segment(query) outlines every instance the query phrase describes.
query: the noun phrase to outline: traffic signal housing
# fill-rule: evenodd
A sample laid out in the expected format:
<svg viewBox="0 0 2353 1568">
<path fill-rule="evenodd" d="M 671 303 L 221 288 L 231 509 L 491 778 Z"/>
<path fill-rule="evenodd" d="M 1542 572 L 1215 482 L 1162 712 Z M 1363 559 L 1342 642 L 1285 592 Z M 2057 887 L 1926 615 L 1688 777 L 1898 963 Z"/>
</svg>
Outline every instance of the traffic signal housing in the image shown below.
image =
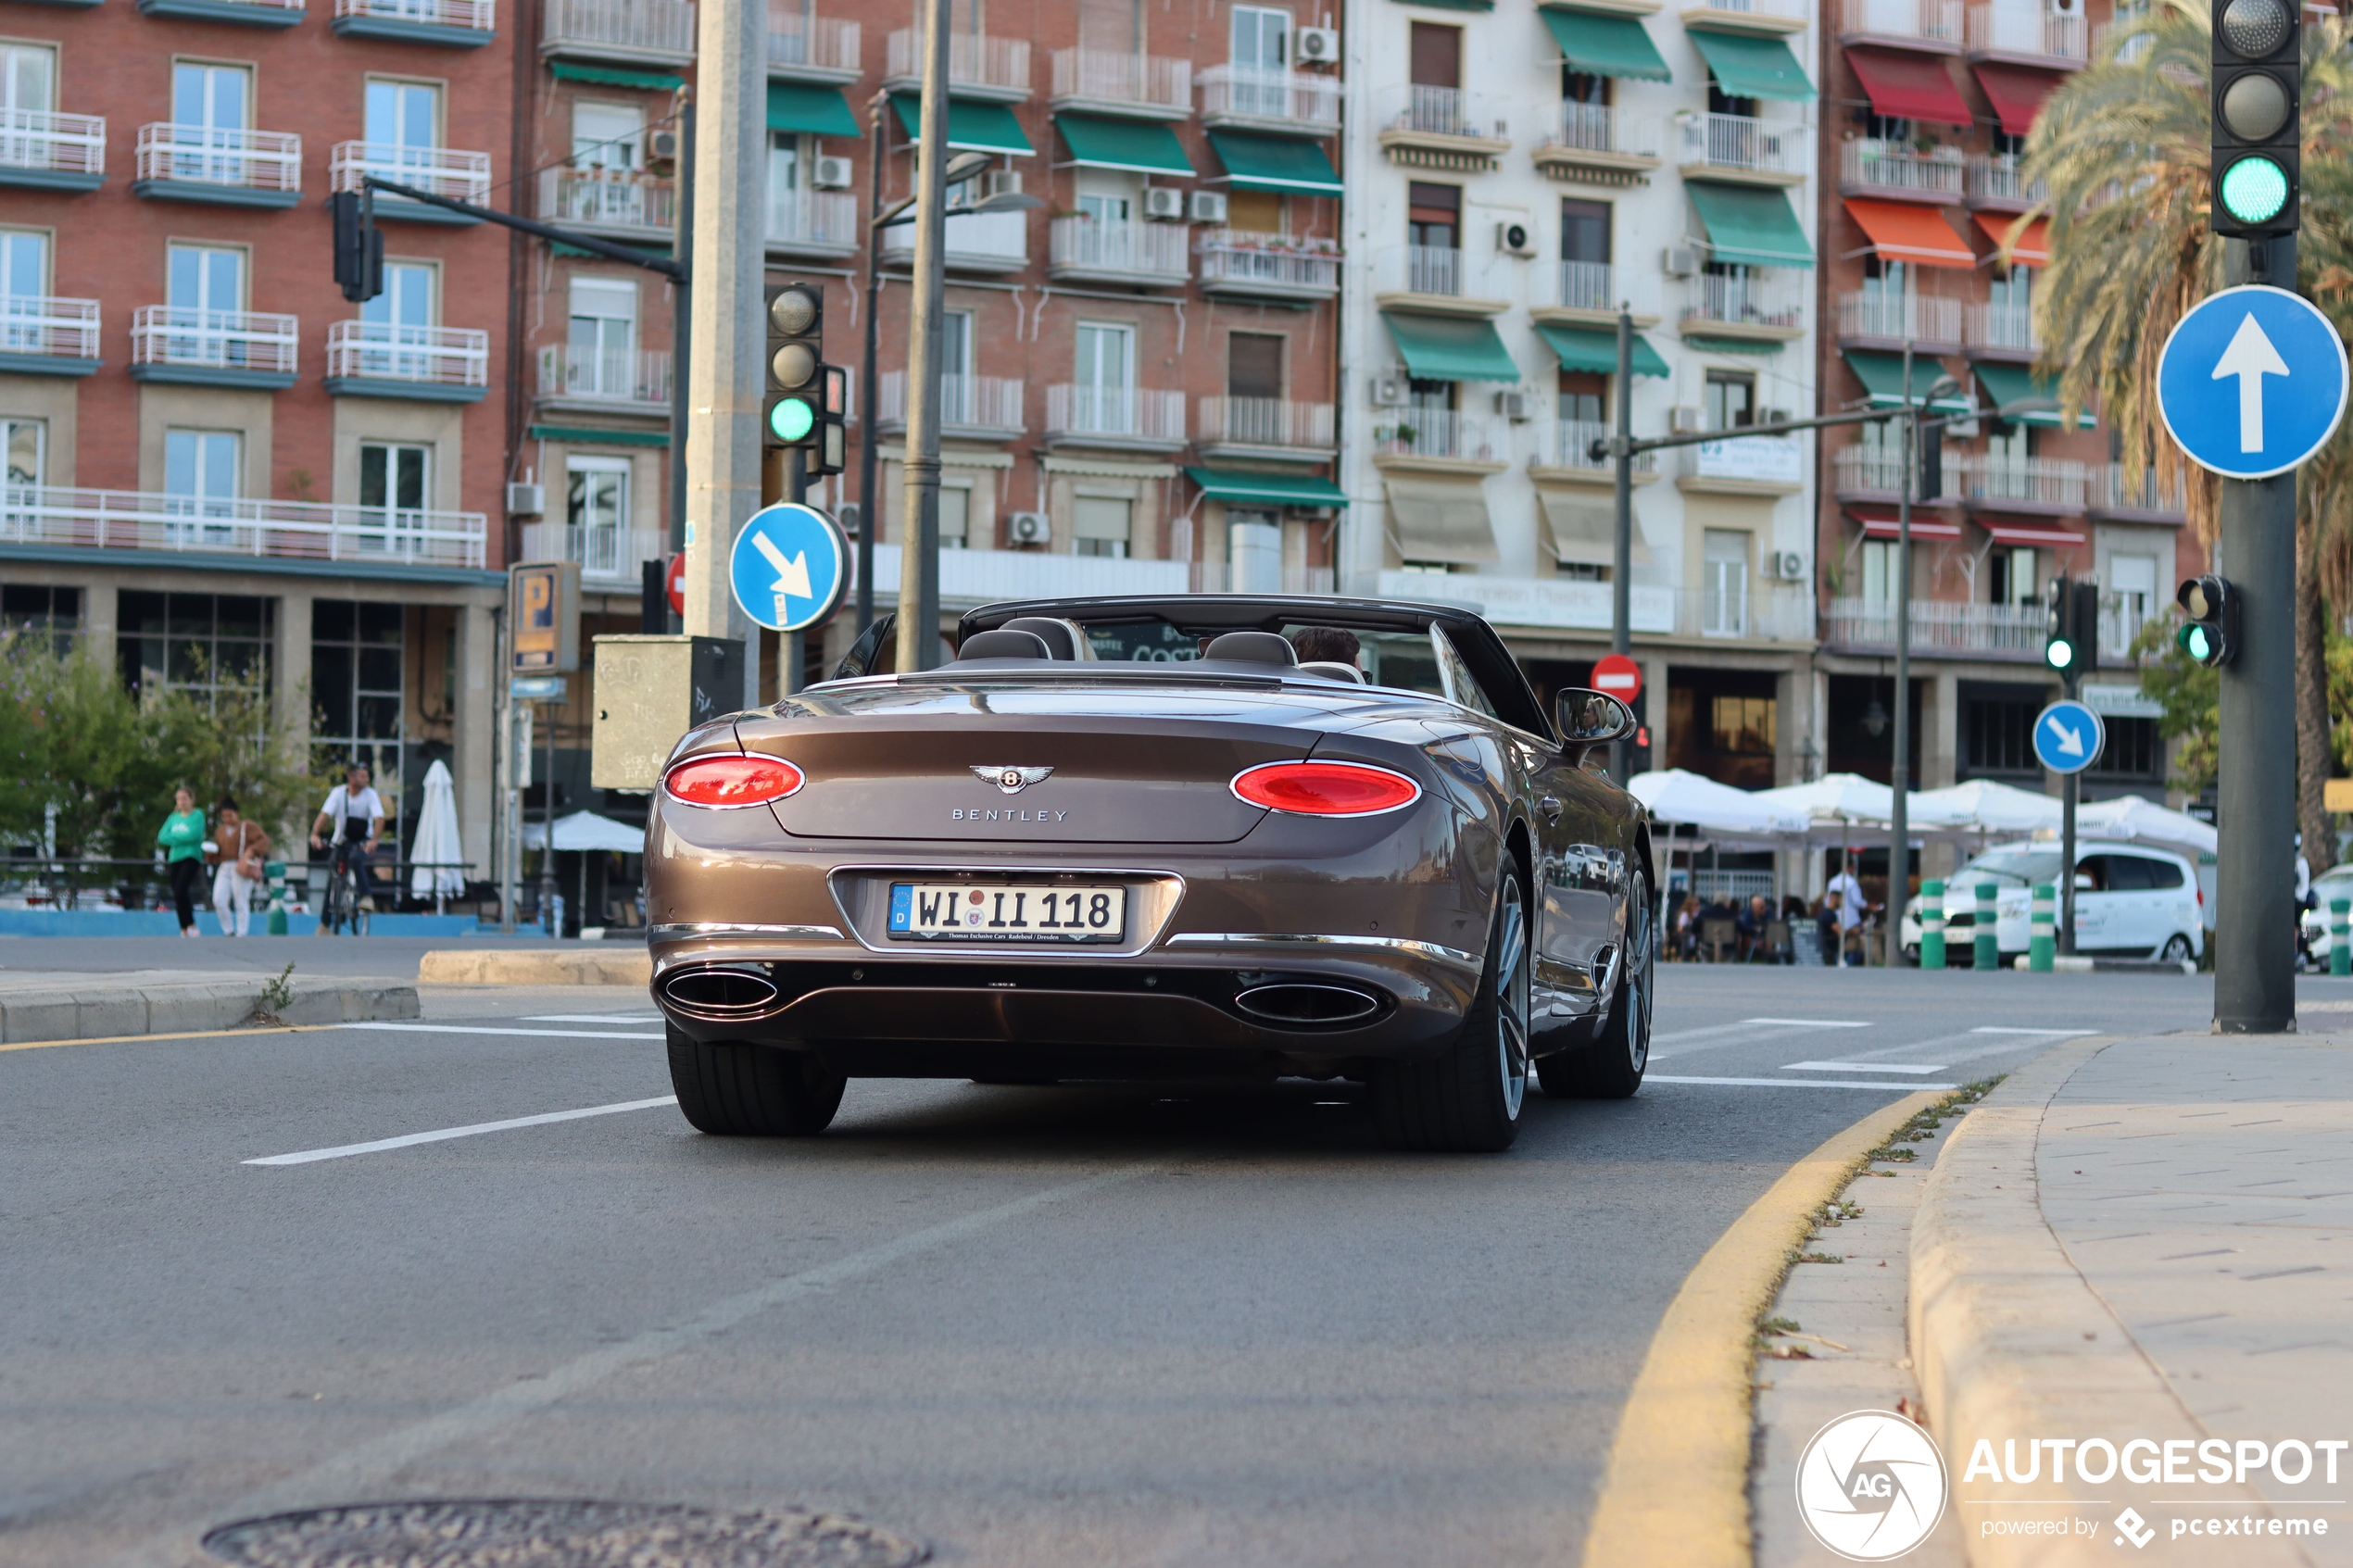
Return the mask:
<svg viewBox="0 0 2353 1568">
<path fill-rule="evenodd" d="M 346 299 L 359 304 L 373 298 L 383 292 L 384 254 L 381 232 L 374 227 L 371 204 L 363 192 L 337 192 L 329 197 L 333 243 L 333 277 Z"/>
<path fill-rule="evenodd" d="M 820 447 L 825 410 L 825 368 L 823 363 L 823 294 L 816 286 L 795 282 L 764 286 L 767 347 L 761 423 L 763 446 L 774 448 Z"/>
<path fill-rule="evenodd" d="M 2239 636 L 2240 606 L 2235 587 L 2221 576 L 2206 574 L 2181 583 L 2175 598 L 2187 618 L 2175 633 L 2176 645 L 2200 664 L 2211 668 L 2228 664 L 2235 657 Z"/>
<path fill-rule="evenodd" d="M 2295 232 L 2298 226 L 2300 108 L 2300 0 L 2214 0 L 2211 33 L 2211 230 L 2221 237 L 2260 238 Z"/>
<path fill-rule="evenodd" d="M 2045 663 L 2056 672 L 2071 680 L 2095 668 L 2098 621 L 2098 583 L 2062 576 L 2051 583 L 2045 594 L 2046 631 Z"/>
</svg>

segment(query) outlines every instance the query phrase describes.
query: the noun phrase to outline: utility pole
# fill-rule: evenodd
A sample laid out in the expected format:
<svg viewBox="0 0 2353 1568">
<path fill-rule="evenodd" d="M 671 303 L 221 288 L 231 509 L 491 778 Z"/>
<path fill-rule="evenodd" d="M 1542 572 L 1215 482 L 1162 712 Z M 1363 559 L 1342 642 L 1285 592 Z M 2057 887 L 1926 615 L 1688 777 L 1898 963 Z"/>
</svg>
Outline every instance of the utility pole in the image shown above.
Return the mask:
<svg viewBox="0 0 2353 1568">
<path fill-rule="evenodd" d="M 1910 725 L 1908 636 L 1908 607 L 1913 568 L 1910 512 L 1915 457 L 1920 414 L 1913 400 L 1914 348 L 1908 319 L 1904 338 L 1902 394 L 1904 409 L 1897 426 L 1899 436 L 1898 554 L 1895 590 L 1895 631 L 1891 827 L 1887 909 L 1898 922 L 1909 898 L 1908 816 Z M 1909 297 L 1898 302 L 1908 312 Z"/>
<path fill-rule="evenodd" d="M 863 351 L 860 387 L 861 408 L 860 526 L 856 547 L 856 632 L 862 637 L 874 621 L 874 549 L 880 519 L 877 483 L 878 369 L 881 229 L 875 226 L 882 212 L 883 174 L 886 156 L 885 127 L 886 95 L 878 92 L 869 105 L 872 131 L 869 221 L 865 232 L 867 257 Z"/>
<path fill-rule="evenodd" d="M 1632 529 L 1632 445 L 1630 411 L 1633 330 L 1630 301 L 1622 301 L 1616 326 L 1617 371 L 1614 391 L 1614 497 L 1612 603 L 1612 653 L 1623 656 L 1630 654 L 1630 565 Z M 1627 741 L 1612 742 L 1609 770 L 1613 780 L 1622 787 L 1629 776 Z"/>
<path fill-rule="evenodd" d="M 932 668 L 938 660 L 938 562 L 937 506 L 940 469 L 938 324 L 944 303 L 946 127 L 949 112 L 950 0 L 925 0 L 923 10 L 924 73 L 921 93 L 921 123 L 916 167 L 916 223 L 907 384 L 900 573 L 896 669 L 902 673 Z"/>
<path fill-rule="evenodd" d="M 696 115 L 691 88 L 682 93 L 679 124 L 678 202 L 673 251 L 681 274 L 673 279 L 673 381 L 671 434 L 668 551 L 674 554 L 684 551 L 688 492 L 686 462 L 692 337 L 692 269 Z M 680 619 L 673 611 L 666 616 L 670 630 L 675 630 Z"/>
</svg>

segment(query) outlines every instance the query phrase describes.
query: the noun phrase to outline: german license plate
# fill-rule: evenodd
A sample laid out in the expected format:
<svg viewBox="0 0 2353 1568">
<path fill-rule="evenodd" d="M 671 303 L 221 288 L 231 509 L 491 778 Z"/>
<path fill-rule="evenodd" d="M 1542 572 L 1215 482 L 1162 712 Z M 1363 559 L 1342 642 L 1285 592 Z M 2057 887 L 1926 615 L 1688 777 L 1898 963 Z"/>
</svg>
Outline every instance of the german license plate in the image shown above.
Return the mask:
<svg viewBox="0 0 2353 1568">
<path fill-rule="evenodd" d="M 898 939 L 1012 940 L 1066 943 L 1115 943 L 1123 938 L 1126 888 L 1114 885 L 894 883 L 891 886 L 888 933 Z"/>
</svg>

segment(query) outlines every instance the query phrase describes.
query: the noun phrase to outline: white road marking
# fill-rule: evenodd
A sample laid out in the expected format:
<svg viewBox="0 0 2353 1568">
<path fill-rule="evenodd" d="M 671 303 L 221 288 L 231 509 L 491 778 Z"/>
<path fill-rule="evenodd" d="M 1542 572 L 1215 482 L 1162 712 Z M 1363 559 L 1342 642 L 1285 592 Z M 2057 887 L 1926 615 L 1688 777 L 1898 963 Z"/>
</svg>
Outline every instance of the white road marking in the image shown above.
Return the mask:
<svg viewBox="0 0 2353 1568">
<path fill-rule="evenodd" d="M 1809 1019 L 1778 1018 L 1760 1017 L 1744 1020 L 1745 1023 L 1793 1027 L 1830 1028 L 1868 1028 L 1872 1026 L 1869 1022 L 1831 1021 Z"/>
<path fill-rule="evenodd" d="M 1713 1039 L 1719 1035 L 1744 1035 L 1748 1042 L 1759 1038 L 1759 1028 L 1768 1035 L 1793 1030 L 1820 1027 L 1868 1028 L 1869 1023 L 1784 1019 L 1752 1018 L 1730 1023 L 1702 1027 L 1656 1035 L 1653 1037 L 1651 1058 L 1654 1061 L 1692 1051 L 1718 1047 L 1690 1042 Z"/>
<path fill-rule="evenodd" d="M 662 1040 L 667 1036 L 661 1033 L 585 1033 L 576 1030 L 546 1030 L 483 1025 L 393 1022 L 359 1022 L 335 1026 L 353 1030 L 585 1039 Z"/>
<path fill-rule="evenodd" d="M 1782 1071 L 1836 1072 L 1871 1072 L 1922 1074 L 1946 1070 L 1944 1064 L 1932 1065 L 1884 1063 L 1857 1060 L 1811 1060 L 1782 1064 Z"/>
<path fill-rule="evenodd" d="M 574 1022 L 617 1024 L 640 1023 L 659 1023 L 663 1021 L 661 1015 L 558 1014 L 554 1015 L 529 1015 L 524 1022 Z"/>
<path fill-rule="evenodd" d="M 1900 1082 L 1845 1080 L 1782 1079 L 1734 1077 L 1671 1076 L 1653 1074 L 1645 1076 L 1645 1083 L 1692 1085 L 1699 1085 L 1869 1089 L 1890 1091 L 1906 1087 Z M 1926 1090 L 1950 1090 L 1959 1086 L 1949 1083 L 1913 1083 L 1908 1087 Z"/>
<path fill-rule="evenodd" d="M 314 1149 L 245 1160 L 243 1164 L 259 1166 L 287 1166 L 371 1153 L 506 1130 L 548 1124 L 676 1104 L 674 1095 L 529 1116 L 402 1135 L 368 1142 Z"/>
<path fill-rule="evenodd" d="M 1969 1030 L 1970 1034 L 1984 1035 L 2029 1035 L 2048 1037 L 2089 1035 L 2099 1032 L 2092 1029 L 2061 1028 L 2056 1029 L 1996 1026 L 1980 1026 Z"/>
</svg>

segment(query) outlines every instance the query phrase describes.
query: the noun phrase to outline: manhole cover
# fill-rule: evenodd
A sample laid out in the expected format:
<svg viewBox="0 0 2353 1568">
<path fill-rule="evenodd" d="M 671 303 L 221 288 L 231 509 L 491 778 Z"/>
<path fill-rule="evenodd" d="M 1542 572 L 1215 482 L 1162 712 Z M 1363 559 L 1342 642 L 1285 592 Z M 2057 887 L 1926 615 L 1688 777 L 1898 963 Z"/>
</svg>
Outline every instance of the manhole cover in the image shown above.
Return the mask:
<svg viewBox="0 0 2353 1568">
<path fill-rule="evenodd" d="M 242 1568 L 902 1568 L 925 1560 L 928 1549 L 914 1541 L 844 1515 L 794 1510 L 724 1512 L 684 1506 L 555 1500 L 506 1499 L 394 1502 L 304 1511 L 232 1524 L 210 1532 L 202 1544 L 215 1555 Z"/>
</svg>

